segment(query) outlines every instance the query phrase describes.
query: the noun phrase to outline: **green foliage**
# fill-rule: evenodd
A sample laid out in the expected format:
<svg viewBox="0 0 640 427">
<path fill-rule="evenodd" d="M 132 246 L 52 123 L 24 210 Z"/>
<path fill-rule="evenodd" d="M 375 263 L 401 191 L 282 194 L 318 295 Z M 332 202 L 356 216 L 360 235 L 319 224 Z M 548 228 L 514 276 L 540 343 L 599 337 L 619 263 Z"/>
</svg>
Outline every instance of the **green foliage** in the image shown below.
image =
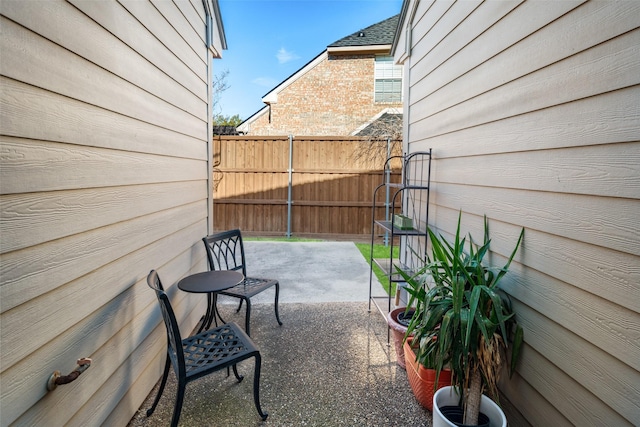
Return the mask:
<svg viewBox="0 0 640 427">
<path fill-rule="evenodd" d="M 501 268 L 494 268 L 483 265 L 483 259 L 489 249 L 488 223 L 485 215 L 484 222 L 484 240 L 482 246 L 475 245 L 470 234 L 467 246 L 467 238 L 460 235 L 461 212 L 460 212 L 454 243 L 450 243 L 430 230 L 428 232 L 432 247 L 431 254 L 427 256 L 426 265 L 417 275 L 410 277 L 405 272 L 399 271 L 408 283 L 407 289 L 410 296 L 410 306 L 415 305 L 417 310 L 408 327 L 407 335 L 414 333 L 415 337 L 417 360 L 426 367 L 435 369 L 437 379 L 443 369 L 450 368 L 453 372 L 453 383 L 465 400 L 465 392 L 470 386 L 470 379 L 473 374 L 479 374 L 493 398 L 497 399 L 497 380 L 500 367 L 510 341 L 512 328 L 516 328 L 512 351 L 512 359 L 509 367 L 512 372 L 519 356 L 523 338 L 522 329 L 516 322 L 509 302 L 497 286 L 507 272 L 524 236 L 523 228 L 517 243 L 506 264 Z"/>
<path fill-rule="evenodd" d="M 225 116 L 221 114 L 214 114 L 212 121 L 213 126 L 228 126 L 237 127 L 243 121 L 238 114 L 231 116 Z"/>
</svg>

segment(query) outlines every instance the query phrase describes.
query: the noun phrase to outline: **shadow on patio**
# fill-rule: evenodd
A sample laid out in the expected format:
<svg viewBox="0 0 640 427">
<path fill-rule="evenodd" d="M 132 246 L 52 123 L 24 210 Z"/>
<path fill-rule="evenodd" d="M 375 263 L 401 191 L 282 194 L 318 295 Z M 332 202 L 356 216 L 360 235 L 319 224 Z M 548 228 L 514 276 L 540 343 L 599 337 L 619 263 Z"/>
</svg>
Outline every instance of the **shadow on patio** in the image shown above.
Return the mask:
<svg viewBox="0 0 640 427">
<path fill-rule="evenodd" d="M 266 291 L 254 304 L 252 312 L 252 338 L 262 353 L 261 398 L 262 406 L 269 414 L 269 418 L 262 423 L 253 405 L 252 388 L 253 364 L 250 360 L 239 365 L 238 370 L 246 379 L 240 383 L 222 371 L 188 384 L 179 424 L 187 426 L 252 426 L 256 425 L 291 426 L 431 426 L 431 413 L 419 406 L 410 389 L 405 372 L 396 365 L 393 347 L 387 346 L 387 325 L 375 308 L 368 312 L 368 265 L 355 246 L 345 242 L 297 243 L 275 242 L 246 242 L 248 268 L 251 275 L 278 278 L 281 284 L 280 316 L 285 325 L 278 327 L 273 311 L 273 291 Z M 175 397 L 175 376 L 171 374 L 163 396 L 154 414 L 148 419 L 144 414 L 156 393 L 157 385 L 130 422 L 129 427 L 169 425 Z M 243 325 L 245 311 L 235 314 L 235 305 L 223 304 L 221 310 L 223 317 Z"/>
</svg>

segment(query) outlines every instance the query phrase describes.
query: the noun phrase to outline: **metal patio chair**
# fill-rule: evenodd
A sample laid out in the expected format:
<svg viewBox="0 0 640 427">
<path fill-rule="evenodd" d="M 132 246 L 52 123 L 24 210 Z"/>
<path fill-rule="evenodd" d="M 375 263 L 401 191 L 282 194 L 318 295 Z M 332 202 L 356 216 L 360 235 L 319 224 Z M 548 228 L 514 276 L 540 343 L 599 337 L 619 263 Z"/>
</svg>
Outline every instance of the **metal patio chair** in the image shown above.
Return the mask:
<svg viewBox="0 0 640 427">
<path fill-rule="evenodd" d="M 250 333 L 251 298 L 261 292 L 275 286 L 275 313 L 278 324 L 282 325 L 279 315 L 278 307 L 279 291 L 279 284 L 278 280 L 251 277 L 247 277 L 244 248 L 241 233 L 239 229 L 235 229 L 210 235 L 202 239 L 206 249 L 210 270 L 241 270 L 245 278 L 242 282 L 235 286 L 226 290 L 220 292 L 217 294 L 239 298 L 240 300 L 236 313 L 240 311 L 244 300 L 246 304 L 245 330 L 248 336 Z M 222 318 L 215 307 L 218 317 Z"/>
<path fill-rule="evenodd" d="M 250 358 L 255 358 L 253 393 L 255 406 L 262 420 L 266 419 L 269 414 L 261 409 L 259 398 L 259 386 L 261 363 L 261 356 L 259 351 L 246 333 L 235 323 L 229 323 L 186 338 L 182 340 L 174 312 L 156 271 L 152 269 L 147 278 L 148 286 L 154 290 L 160 306 L 167 332 L 168 341 L 166 362 L 163 375 L 159 389 L 151 408 L 147 410 L 147 417 L 152 415 L 160 399 L 165 387 L 171 364 L 177 377 L 178 386 L 171 426 L 177 426 L 180 416 L 187 383 L 219 370 L 231 367 L 238 382 L 242 381 L 243 377 L 238 374 L 236 364 Z"/>
</svg>

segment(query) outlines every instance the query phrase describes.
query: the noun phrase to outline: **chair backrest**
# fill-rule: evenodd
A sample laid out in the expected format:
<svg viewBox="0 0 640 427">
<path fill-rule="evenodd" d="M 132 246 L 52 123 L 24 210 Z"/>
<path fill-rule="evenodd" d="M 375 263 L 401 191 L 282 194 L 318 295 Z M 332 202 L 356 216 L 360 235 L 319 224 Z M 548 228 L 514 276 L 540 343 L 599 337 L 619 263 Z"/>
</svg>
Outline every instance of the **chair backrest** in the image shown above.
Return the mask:
<svg viewBox="0 0 640 427">
<path fill-rule="evenodd" d="M 156 270 L 151 270 L 147 278 L 147 283 L 149 287 L 155 291 L 161 310 L 167 333 L 168 347 L 168 355 L 171 360 L 177 375 L 181 375 L 182 379 L 186 374 L 185 362 L 181 336 L 176 318 L 168 297 L 164 290 Z"/>
<path fill-rule="evenodd" d="M 241 270 L 243 275 L 247 275 L 246 270 L 244 248 L 241 233 L 239 229 L 235 229 L 210 235 L 202 239 L 206 249 L 210 270 Z"/>
</svg>

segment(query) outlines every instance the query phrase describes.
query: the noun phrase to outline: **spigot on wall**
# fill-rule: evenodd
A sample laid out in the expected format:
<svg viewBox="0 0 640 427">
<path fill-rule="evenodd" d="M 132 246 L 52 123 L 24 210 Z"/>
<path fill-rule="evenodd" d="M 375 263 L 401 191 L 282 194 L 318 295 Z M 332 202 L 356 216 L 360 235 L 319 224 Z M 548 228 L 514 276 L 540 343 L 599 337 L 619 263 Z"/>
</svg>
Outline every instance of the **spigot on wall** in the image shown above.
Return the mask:
<svg viewBox="0 0 640 427">
<path fill-rule="evenodd" d="M 79 377 L 81 373 L 88 369 L 91 365 L 92 360 L 89 358 L 82 358 L 77 360 L 77 367 L 69 374 L 65 376 L 61 376 L 60 371 L 54 371 L 48 380 L 47 385 L 47 390 L 52 391 L 59 385 L 70 383 Z"/>
</svg>

